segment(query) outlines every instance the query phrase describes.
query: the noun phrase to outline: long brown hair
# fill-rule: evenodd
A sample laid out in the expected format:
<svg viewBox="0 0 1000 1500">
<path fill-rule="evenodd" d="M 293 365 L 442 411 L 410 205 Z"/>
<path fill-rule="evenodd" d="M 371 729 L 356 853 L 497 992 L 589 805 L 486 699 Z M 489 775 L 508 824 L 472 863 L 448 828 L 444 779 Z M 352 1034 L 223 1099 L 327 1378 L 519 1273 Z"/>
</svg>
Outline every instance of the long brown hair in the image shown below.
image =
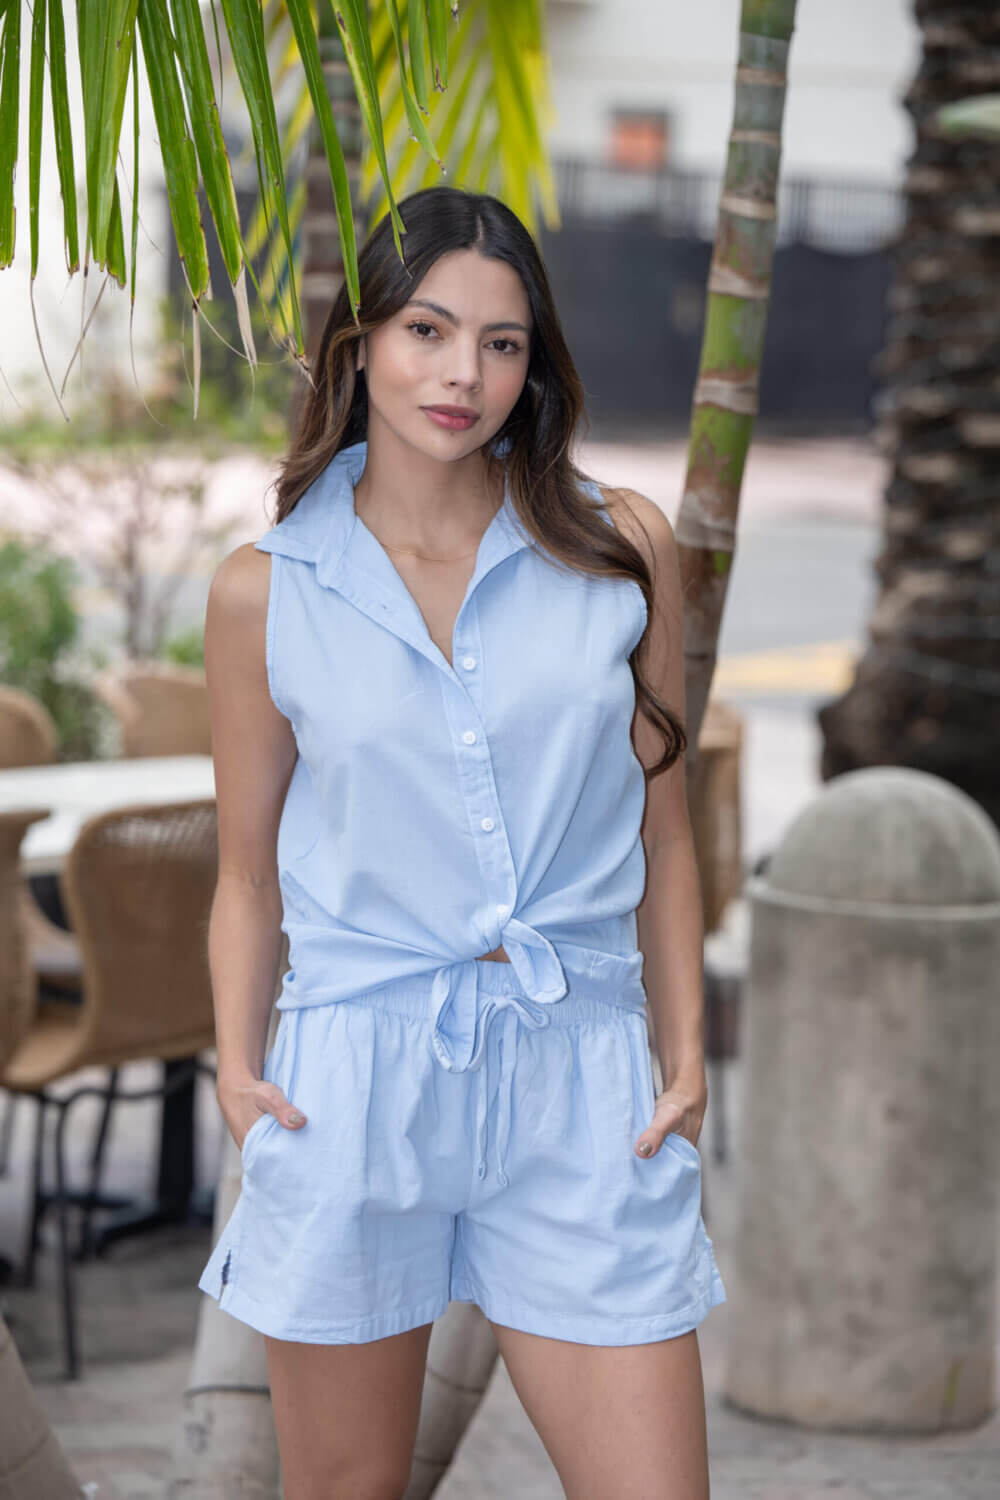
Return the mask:
<svg viewBox="0 0 1000 1500">
<path fill-rule="evenodd" d="M 664 755 L 646 774 L 651 777 L 671 767 L 687 746 L 681 718 L 649 687 L 641 666 L 652 617 L 652 576 L 641 550 L 597 513 L 600 505 L 579 488 L 588 478 L 569 458 L 570 445 L 580 421 L 586 423 L 583 388 L 565 341 L 543 263 L 531 235 L 513 212 L 494 196 L 441 186 L 415 192 L 398 204 L 407 231 L 402 239 L 405 265 L 399 260 L 387 215 L 372 232 L 359 255 L 361 314 L 356 321 L 343 285 L 330 311 L 311 371 L 311 386 L 300 406 L 294 435 L 275 482 L 278 522 L 288 516 L 303 493 L 339 451 L 367 438 L 367 385 L 355 369 L 359 338 L 400 312 L 439 256 L 464 248 L 510 264 L 521 277 L 533 315 L 528 374 L 520 398 L 486 448 L 487 464 L 506 462 L 512 506 L 525 528 L 557 565 L 592 575 L 633 579 L 639 586 L 647 604 L 647 626 L 629 658 L 638 705 L 664 736 Z"/>
</svg>

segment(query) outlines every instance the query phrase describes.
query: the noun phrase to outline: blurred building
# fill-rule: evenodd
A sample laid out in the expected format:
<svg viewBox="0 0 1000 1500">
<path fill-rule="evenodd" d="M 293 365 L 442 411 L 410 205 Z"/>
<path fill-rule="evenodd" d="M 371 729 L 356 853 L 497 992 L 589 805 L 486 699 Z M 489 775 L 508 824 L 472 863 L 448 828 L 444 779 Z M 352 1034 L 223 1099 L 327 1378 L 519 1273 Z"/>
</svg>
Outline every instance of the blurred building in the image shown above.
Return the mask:
<svg viewBox="0 0 1000 1500">
<path fill-rule="evenodd" d="M 550 139 L 557 154 L 690 171 L 716 171 L 722 162 L 730 119 L 741 0 L 701 0 L 683 5 L 672 0 L 547 0 L 546 10 L 557 120 Z M 919 58 L 919 37 L 910 0 L 799 0 L 790 58 L 790 89 L 786 108 L 783 168 L 794 177 L 849 179 L 882 185 L 896 182 L 910 146 L 909 122 L 898 101 Z"/>
<path fill-rule="evenodd" d="M 741 0 L 707 0 L 681 7 L 655 0 L 548 0 L 547 13 L 556 122 L 551 134 L 563 228 L 541 236 L 564 322 L 586 389 L 595 435 L 650 431 L 686 423 L 699 353 L 705 292 L 732 106 Z M 912 141 L 912 126 L 900 100 L 921 55 L 911 0 L 800 0 L 790 55 L 779 200 L 778 241 L 761 390 L 761 419 L 799 428 L 867 426 L 873 387 L 869 364 L 881 344 L 889 266 L 887 250 L 902 221 L 903 204 L 898 185 Z"/>
</svg>

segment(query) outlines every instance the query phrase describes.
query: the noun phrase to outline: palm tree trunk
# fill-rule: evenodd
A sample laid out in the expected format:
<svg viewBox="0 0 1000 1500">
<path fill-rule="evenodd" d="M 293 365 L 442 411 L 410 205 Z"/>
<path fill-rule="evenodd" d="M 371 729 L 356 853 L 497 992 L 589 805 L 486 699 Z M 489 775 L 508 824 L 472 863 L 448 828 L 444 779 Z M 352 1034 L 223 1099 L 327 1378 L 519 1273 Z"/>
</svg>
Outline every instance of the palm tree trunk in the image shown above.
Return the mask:
<svg viewBox="0 0 1000 1500">
<path fill-rule="evenodd" d="M 280 1465 L 270 1405 L 269 1379 L 263 1336 L 221 1310 L 210 1297 L 202 1296 L 193 1358 L 185 1392 L 183 1411 L 173 1445 L 169 1500 L 224 1500 L 236 1494 L 249 1500 L 276 1500 L 280 1492 Z M 242 1186 L 241 1154 L 227 1131 L 216 1193 L 213 1246 L 235 1207 Z M 269 1026 L 267 1050 L 273 1045 L 279 1014 L 274 1008 Z M 288 963 L 283 942 L 282 975 Z"/>
<path fill-rule="evenodd" d="M 7 1500 L 77 1500 L 81 1493 L 80 1483 L 73 1475 L 55 1437 L 49 1429 L 46 1417 L 27 1377 L 10 1333 L 0 1316 L 0 1494 Z"/>
<path fill-rule="evenodd" d="M 306 174 L 306 204 L 303 222 L 302 297 L 307 359 L 313 359 L 331 306 L 343 283 L 344 267 L 328 164 L 319 132 L 314 128 L 310 134 Z M 319 44 L 326 82 L 339 138 L 343 149 L 353 205 L 360 205 L 360 177 L 363 134 L 361 112 L 330 4 L 319 6 Z M 361 243 L 360 211 L 355 214 L 356 232 Z"/>
<path fill-rule="evenodd" d="M 220 1310 L 212 1298 L 202 1297 L 194 1354 L 184 1399 L 184 1409 L 172 1452 L 170 1500 L 224 1500 L 236 1494 L 249 1500 L 275 1500 L 280 1492 L 280 1466 L 270 1403 L 269 1379 L 262 1335 Z M 241 1190 L 241 1157 L 227 1131 L 220 1177 L 217 1187 L 213 1245 L 230 1216 Z"/>
<path fill-rule="evenodd" d="M 873 764 L 899 764 L 937 774 L 968 792 L 1000 824 L 1000 785 L 995 774 L 1000 746 L 1000 580 L 996 566 L 1000 513 L 1000 395 L 996 384 L 997 286 L 1000 282 L 1000 154 L 992 140 L 952 138 L 937 127 L 932 114 L 947 102 L 1000 89 L 1000 14 L 995 6 L 976 7 L 950 0 L 917 0 L 916 14 L 923 33 L 923 60 L 904 101 L 916 124 L 916 146 L 906 169 L 906 222 L 894 249 L 887 343 L 878 365 L 885 382 L 879 413 L 894 462 L 884 501 L 881 549 L 875 564 L 881 590 L 869 625 L 869 643 L 847 692 L 818 713 L 824 740 L 822 777 Z"/>
<path fill-rule="evenodd" d="M 776 233 L 776 200 L 788 58 L 797 0 L 743 0 L 732 126 L 709 281 L 706 320 L 692 414 L 684 494 L 675 527 L 683 586 L 688 785 L 693 786 L 697 742 L 714 672 L 718 635 L 735 548 L 737 514 L 745 462 L 758 405 L 758 382 L 764 342 Z"/>
</svg>

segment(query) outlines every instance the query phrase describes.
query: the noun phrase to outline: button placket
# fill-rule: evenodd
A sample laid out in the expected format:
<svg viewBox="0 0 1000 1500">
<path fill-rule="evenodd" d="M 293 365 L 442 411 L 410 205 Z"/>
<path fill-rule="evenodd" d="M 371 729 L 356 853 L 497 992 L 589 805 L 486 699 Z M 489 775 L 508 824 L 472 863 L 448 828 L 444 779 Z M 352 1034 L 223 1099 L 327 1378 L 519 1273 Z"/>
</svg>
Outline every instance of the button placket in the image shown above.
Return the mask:
<svg viewBox="0 0 1000 1500">
<path fill-rule="evenodd" d="M 468 677 L 449 676 L 442 684 L 443 699 L 453 742 L 460 790 L 466 807 L 487 902 L 483 912 L 484 944 L 489 950 L 501 945 L 502 927 L 513 909 L 509 901 L 502 900 L 516 890 L 516 876 L 497 793 L 490 749 L 480 711 L 483 684 L 480 672 L 474 672 Z M 481 662 L 476 600 L 470 598 L 463 606 L 455 634 L 469 650 L 455 653 L 457 661 L 465 655 Z"/>
</svg>

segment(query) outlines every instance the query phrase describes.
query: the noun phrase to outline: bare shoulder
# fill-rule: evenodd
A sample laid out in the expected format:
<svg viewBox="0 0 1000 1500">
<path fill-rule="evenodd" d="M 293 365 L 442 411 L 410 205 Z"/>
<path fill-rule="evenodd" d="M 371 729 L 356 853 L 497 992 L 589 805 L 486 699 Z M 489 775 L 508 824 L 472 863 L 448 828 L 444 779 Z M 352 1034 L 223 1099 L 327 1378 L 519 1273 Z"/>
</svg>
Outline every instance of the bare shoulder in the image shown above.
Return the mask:
<svg viewBox="0 0 1000 1500">
<path fill-rule="evenodd" d="M 209 592 L 209 612 L 218 619 L 244 625 L 252 624 L 266 617 L 269 596 L 271 560 L 269 554 L 259 551 L 252 542 L 238 547 L 224 558 L 215 571 Z"/>
<path fill-rule="evenodd" d="M 605 503 L 615 525 L 644 555 L 654 575 L 663 564 L 672 565 L 675 556 L 676 546 L 672 524 L 661 508 L 649 498 L 636 491 L 625 488 L 612 489 L 601 485 Z"/>
</svg>

